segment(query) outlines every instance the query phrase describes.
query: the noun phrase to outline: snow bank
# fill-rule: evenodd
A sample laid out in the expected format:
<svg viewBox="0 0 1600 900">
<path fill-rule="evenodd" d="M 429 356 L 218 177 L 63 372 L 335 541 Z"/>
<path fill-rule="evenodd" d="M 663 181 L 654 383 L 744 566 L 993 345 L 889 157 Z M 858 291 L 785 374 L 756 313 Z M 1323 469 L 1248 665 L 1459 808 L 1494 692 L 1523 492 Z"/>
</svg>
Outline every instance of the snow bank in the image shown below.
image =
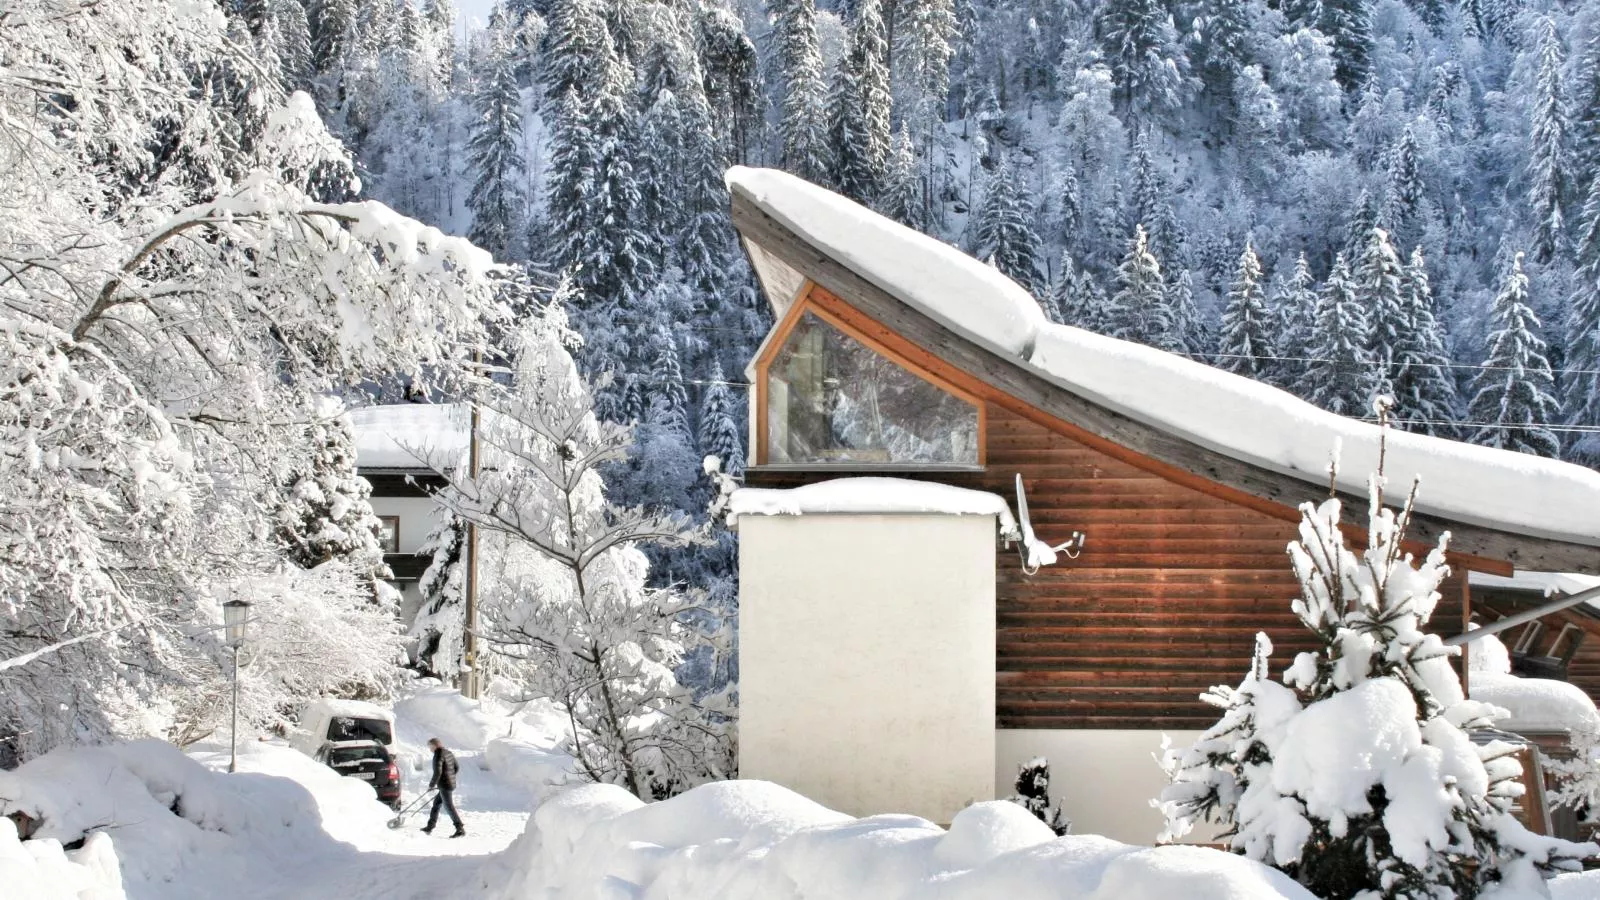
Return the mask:
<svg viewBox="0 0 1600 900">
<path fill-rule="evenodd" d="M 566 754 L 552 750 L 549 744 L 539 744 L 512 738 L 497 738 L 488 742 L 484 752 L 485 767 L 503 782 L 524 791 L 535 804 L 541 802 L 551 793 L 574 779 L 575 768 L 573 759 Z"/>
<path fill-rule="evenodd" d="M 1044 325 L 1028 363 L 1066 388 L 1117 411 L 1231 457 L 1324 485 L 1331 451 L 1339 447 L 1341 488 L 1364 495 L 1368 475 L 1378 467 L 1379 426 L 1330 413 L 1276 388 L 1169 353 L 1066 326 Z M 1417 474 L 1424 479 L 1418 509 L 1492 527 L 1508 527 L 1522 533 L 1591 544 L 1600 542 L 1600 472 L 1563 462 L 1390 429 L 1385 470 L 1401 485 Z"/>
<path fill-rule="evenodd" d="M 458 750 L 477 750 L 485 748 L 492 739 L 506 735 L 510 726 L 507 717 L 485 710 L 482 703 L 464 697 L 458 690 L 434 684 L 395 702 L 393 714 L 402 744 L 423 747 L 429 738 L 437 737 L 448 747 Z"/>
<path fill-rule="evenodd" d="M 1510 715 L 1495 720 L 1495 727 L 1518 733 L 1549 731 L 1578 730 L 1587 724 L 1600 725 L 1600 717 L 1594 703 L 1582 689 L 1568 682 L 1549 679 L 1528 678 L 1507 674 L 1473 671 L 1470 677 L 1471 699 L 1505 709 Z"/>
<path fill-rule="evenodd" d="M 1586 724 L 1600 726 L 1600 713 L 1591 699 L 1583 690 L 1568 682 L 1516 676 L 1511 673 L 1510 653 L 1498 636 L 1491 635 L 1471 641 L 1469 655 L 1471 699 L 1504 709 L 1509 715 L 1496 719 L 1495 727 L 1514 732 L 1579 730 Z"/>
<path fill-rule="evenodd" d="M 1309 900 L 1310 895 L 1281 874 L 1228 853 L 1195 847 L 1137 848 L 1094 836 L 1058 838 L 1022 808 L 1003 802 L 978 803 L 956 815 L 948 832 L 918 817 L 893 815 L 856 819 L 826 809 L 778 785 L 756 781 L 711 783 L 664 802 L 645 805 L 617 786 L 587 785 L 553 795 L 535 814 L 527 831 L 485 875 L 488 898 L 557 897 L 570 900 L 649 896 L 654 900 L 843 900 L 847 898 L 957 900 L 1172 900 L 1266 900 L 1271 897 Z"/>
<path fill-rule="evenodd" d="M 81 867 L 109 875 L 119 859 L 122 882 L 130 896 L 160 896 L 165 900 L 212 895 L 216 885 L 256 882 L 329 846 L 328 823 L 379 829 L 388 814 L 366 782 L 343 778 L 288 748 L 251 744 L 241 747 L 241 772 L 231 775 L 211 770 L 166 742 L 147 740 L 130 743 L 59 749 L 0 775 L 0 816 L 19 810 L 38 820 L 37 831 L 21 846 L 59 870 L 60 845 L 90 837 L 69 859 Z M 264 763 L 275 771 L 293 771 L 293 779 L 248 771 Z M 15 857 L 0 834 L 0 872 Z M 191 894 L 175 886 L 175 882 L 195 886 Z"/>
<path fill-rule="evenodd" d="M 347 413 L 354 435 L 358 466 L 365 468 L 394 468 L 407 469 L 430 468 L 428 461 L 436 458 L 454 460 L 466 451 L 469 439 L 470 416 L 468 404 L 442 404 L 405 403 L 352 409 Z"/>
<path fill-rule="evenodd" d="M 1024 289 L 997 270 L 937 240 L 870 211 L 848 199 L 781 171 L 735 166 L 725 174 L 729 189 L 745 196 L 771 217 L 814 243 L 874 285 L 950 327 L 1008 355 L 1026 357 L 1045 318 L 1038 302 Z"/>
<path fill-rule="evenodd" d="M 836 478 L 791 489 L 744 488 L 734 491 L 729 502 L 729 522 L 734 524 L 740 515 L 795 515 L 841 513 L 858 514 L 913 514 L 992 515 L 997 516 L 1000 533 L 1014 540 L 1018 534 L 1017 523 L 1005 499 L 996 494 L 937 483 L 885 477 Z"/>
<path fill-rule="evenodd" d="M 124 900 L 120 868 L 109 837 L 103 833 L 92 834 L 80 850 L 66 851 L 59 841 L 47 839 L 21 841 L 15 828 L 9 820 L 0 817 L 0 884 L 5 885 L 5 896 L 25 898 L 29 900 Z"/>
</svg>

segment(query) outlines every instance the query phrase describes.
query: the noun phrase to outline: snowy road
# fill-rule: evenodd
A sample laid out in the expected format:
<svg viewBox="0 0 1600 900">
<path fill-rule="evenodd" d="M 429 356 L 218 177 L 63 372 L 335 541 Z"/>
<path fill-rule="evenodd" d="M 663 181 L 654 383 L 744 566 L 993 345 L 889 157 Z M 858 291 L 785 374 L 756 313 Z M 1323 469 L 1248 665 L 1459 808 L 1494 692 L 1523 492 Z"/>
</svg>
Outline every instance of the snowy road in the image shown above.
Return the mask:
<svg viewBox="0 0 1600 900">
<path fill-rule="evenodd" d="M 482 767 L 480 753 L 460 752 L 461 784 L 456 797 L 468 836 L 453 840 L 447 815 L 431 836 L 419 832 L 427 818 L 428 805 L 409 815 L 400 829 L 388 829 L 386 820 L 394 814 L 373 800 L 370 808 L 355 811 L 328 809 L 322 825 L 329 839 L 316 854 L 306 856 L 289 872 L 280 866 L 271 871 L 256 871 L 230 882 L 227 895 L 238 900 L 359 900 L 406 900 L 467 895 L 480 884 L 486 857 L 503 850 L 524 831 L 530 813 L 523 790 L 503 782 Z M 178 895 L 208 896 L 208 888 L 200 884 L 166 885 L 153 893 L 130 886 L 130 900 L 167 900 Z M 252 753 L 240 758 L 240 770 L 284 775 L 285 750 L 274 753 Z M 420 793 L 408 783 L 406 795 L 408 802 Z M 207 753 L 195 755 L 210 764 L 226 761 L 206 759 Z"/>
</svg>

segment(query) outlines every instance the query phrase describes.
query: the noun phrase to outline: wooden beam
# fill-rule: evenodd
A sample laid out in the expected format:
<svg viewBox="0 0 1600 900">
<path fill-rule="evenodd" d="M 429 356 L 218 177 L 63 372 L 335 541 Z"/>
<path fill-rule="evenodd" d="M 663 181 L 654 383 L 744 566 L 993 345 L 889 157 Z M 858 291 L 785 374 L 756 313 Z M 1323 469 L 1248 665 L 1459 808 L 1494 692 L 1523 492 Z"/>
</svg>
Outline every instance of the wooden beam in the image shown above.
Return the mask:
<svg viewBox="0 0 1600 900">
<path fill-rule="evenodd" d="M 1218 497 L 1287 520 L 1298 519 L 1297 504 L 1320 497 L 1325 489 L 1308 477 L 1291 476 L 1233 458 L 1103 406 L 1043 377 L 1019 360 L 1001 356 L 946 327 L 882 289 L 799 236 L 760 209 L 740 188 L 734 187 L 731 218 L 742 235 L 795 268 L 858 314 L 851 324 L 953 383 L 985 387 L 971 392 L 1134 466 Z M 1600 548 L 1521 534 L 1419 512 L 1412 517 L 1409 538 L 1420 548 L 1433 545 L 1445 531 L 1451 533 L 1451 555 L 1458 567 L 1507 575 L 1513 569 L 1600 573 Z M 1350 532 L 1365 536 L 1367 498 L 1342 492 L 1344 524 Z"/>
</svg>

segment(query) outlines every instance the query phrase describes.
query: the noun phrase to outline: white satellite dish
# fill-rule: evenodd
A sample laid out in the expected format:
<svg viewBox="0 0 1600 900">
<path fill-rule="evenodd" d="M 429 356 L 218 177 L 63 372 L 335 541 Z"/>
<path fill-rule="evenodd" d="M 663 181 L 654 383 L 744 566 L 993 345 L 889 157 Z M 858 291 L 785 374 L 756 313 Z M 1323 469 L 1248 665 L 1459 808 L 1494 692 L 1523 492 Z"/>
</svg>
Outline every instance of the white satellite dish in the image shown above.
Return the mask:
<svg viewBox="0 0 1600 900">
<path fill-rule="evenodd" d="M 1032 526 L 1022 477 L 1019 472 L 1015 477 L 1019 526 L 1021 531 L 1021 540 L 1018 548 L 1025 574 L 1034 575 L 1041 567 L 1054 564 L 1061 553 L 1071 559 L 1079 558 L 1086 538 L 1081 532 L 1075 531 L 1067 542 L 1053 546 L 1037 538 Z"/>
</svg>

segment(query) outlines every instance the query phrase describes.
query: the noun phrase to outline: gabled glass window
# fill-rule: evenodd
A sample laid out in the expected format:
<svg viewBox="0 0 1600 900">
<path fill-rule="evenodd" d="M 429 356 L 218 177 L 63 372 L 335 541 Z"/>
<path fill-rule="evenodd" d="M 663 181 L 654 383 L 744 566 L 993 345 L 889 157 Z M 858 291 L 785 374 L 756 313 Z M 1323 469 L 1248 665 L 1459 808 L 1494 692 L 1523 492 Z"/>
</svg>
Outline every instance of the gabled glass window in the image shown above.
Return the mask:
<svg viewBox="0 0 1600 900">
<path fill-rule="evenodd" d="M 808 310 L 800 317 L 766 369 L 767 462 L 775 464 L 902 465 L 979 465 L 979 411 L 977 405 L 939 388 L 849 336 Z"/>
</svg>

